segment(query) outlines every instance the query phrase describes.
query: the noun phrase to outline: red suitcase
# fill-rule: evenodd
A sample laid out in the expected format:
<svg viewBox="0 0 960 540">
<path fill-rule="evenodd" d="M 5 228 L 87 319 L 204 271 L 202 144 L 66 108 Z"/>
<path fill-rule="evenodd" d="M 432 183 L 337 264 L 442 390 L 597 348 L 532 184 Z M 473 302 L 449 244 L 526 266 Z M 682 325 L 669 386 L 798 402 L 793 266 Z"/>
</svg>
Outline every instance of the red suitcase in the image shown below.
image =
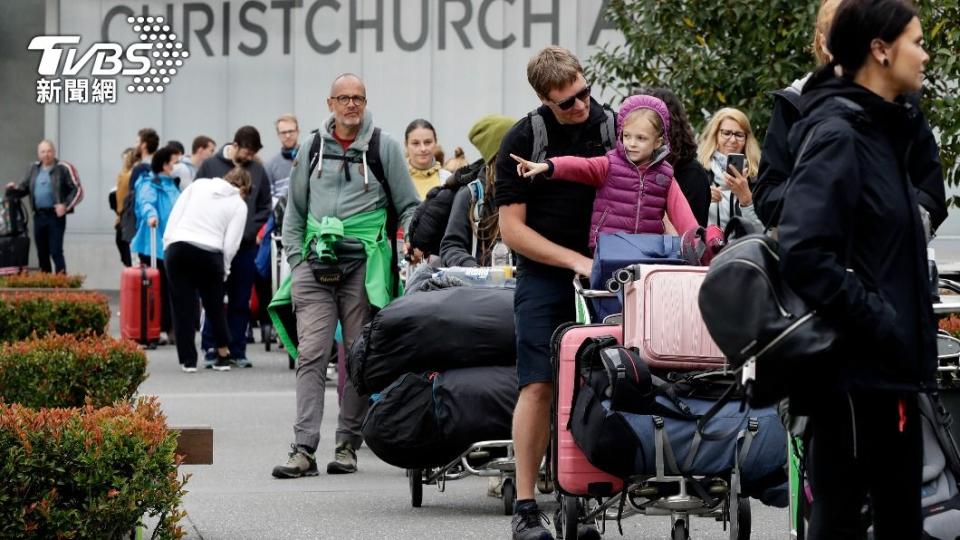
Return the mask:
<svg viewBox="0 0 960 540">
<path fill-rule="evenodd" d="M 159 271 L 156 267 L 156 230 L 154 227 L 151 239 L 151 244 L 153 256 L 151 257 L 152 267 L 144 266 L 125 268 L 121 275 L 120 304 L 120 320 L 121 338 L 133 340 L 145 345 L 155 345 L 159 340 L 161 329 L 161 283 Z"/>
<path fill-rule="evenodd" d="M 623 315 L 624 341 L 625 347 L 636 348 L 650 367 L 658 369 L 681 370 L 685 371 L 722 368 L 726 359 L 711 337 L 702 319 L 698 303 L 699 290 L 708 267 L 663 265 L 644 265 L 632 266 L 633 279 L 624 285 L 624 310 Z"/>
<path fill-rule="evenodd" d="M 624 483 L 620 478 L 601 471 L 589 463 L 574 439 L 568 428 L 568 419 L 571 414 L 575 376 L 575 357 L 580 346 L 587 338 L 608 335 L 622 341 L 622 328 L 618 325 L 572 325 L 558 329 L 553 338 L 553 359 L 556 372 L 555 403 L 555 423 L 552 432 L 552 468 L 556 486 L 563 494 L 577 496 L 610 496 L 621 491 Z"/>
</svg>

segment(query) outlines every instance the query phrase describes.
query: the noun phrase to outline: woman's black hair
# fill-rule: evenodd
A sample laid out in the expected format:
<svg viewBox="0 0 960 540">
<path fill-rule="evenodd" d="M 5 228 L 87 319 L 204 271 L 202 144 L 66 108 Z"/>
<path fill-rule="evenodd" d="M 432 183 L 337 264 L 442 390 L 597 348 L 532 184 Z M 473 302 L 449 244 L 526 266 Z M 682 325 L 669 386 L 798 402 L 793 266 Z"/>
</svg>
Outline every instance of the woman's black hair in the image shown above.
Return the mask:
<svg viewBox="0 0 960 540">
<path fill-rule="evenodd" d="M 405 131 L 404 142 L 406 143 L 408 139 L 411 132 L 416 129 L 421 128 L 427 129 L 433 132 L 434 138 L 436 141 L 437 137 L 436 131 L 433 125 L 429 121 L 419 118 L 414 120 L 407 126 Z"/>
<path fill-rule="evenodd" d="M 673 165 L 696 158 L 697 146 L 695 136 L 684 107 L 676 95 L 670 90 L 666 88 L 654 88 L 650 89 L 640 88 L 633 91 L 632 95 L 645 94 L 658 98 L 666 104 L 670 114 L 670 127 L 668 133 L 668 138 L 670 149 L 668 160 Z"/>
<path fill-rule="evenodd" d="M 175 152 L 171 147 L 167 146 L 159 149 L 153 155 L 151 163 L 151 169 L 153 173 L 158 175 L 162 172 L 165 165 L 170 162 Z"/>
<path fill-rule="evenodd" d="M 918 14 L 911 0 L 843 0 L 837 9 L 828 37 L 828 48 L 833 57 L 832 64 L 842 66 L 845 77 L 853 78 L 866 62 L 871 50 L 872 40 L 879 39 L 887 43 L 892 43 L 902 34 L 907 26 Z"/>
</svg>

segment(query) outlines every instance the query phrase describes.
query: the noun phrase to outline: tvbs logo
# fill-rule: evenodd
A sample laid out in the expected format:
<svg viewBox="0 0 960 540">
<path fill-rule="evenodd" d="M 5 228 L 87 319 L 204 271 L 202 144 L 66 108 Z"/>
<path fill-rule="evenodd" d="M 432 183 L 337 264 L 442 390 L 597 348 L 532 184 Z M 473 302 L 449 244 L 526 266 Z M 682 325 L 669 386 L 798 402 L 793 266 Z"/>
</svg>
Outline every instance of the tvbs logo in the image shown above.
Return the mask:
<svg viewBox="0 0 960 540">
<path fill-rule="evenodd" d="M 27 49 L 41 51 L 38 73 L 41 77 L 37 82 L 38 103 L 60 103 L 60 88 L 66 95 L 66 102 L 79 101 L 80 88 L 92 88 L 96 91 L 113 91 L 113 96 L 106 102 L 115 103 L 116 78 L 107 78 L 121 76 L 130 78 L 126 89 L 132 93 L 162 93 L 189 55 L 169 25 L 165 24 L 163 17 L 142 16 L 126 18 L 140 40 L 125 47 L 117 43 L 103 42 L 94 43 L 82 52 L 77 46 L 80 42 L 80 35 L 34 36 Z M 94 78 L 90 80 L 75 77 L 87 67 Z M 94 102 L 99 102 L 94 95 Z"/>
<path fill-rule="evenodd" d="M 92 59 L 91 76 L 114 76 L 119 74 L 133 76 L 146 74 L 150 67 L 149 52 L 153 49 L 153 45 L 148 43 L 139 43 L 131 45 L 125 50 L 117 43 L 95 43 L 78 59 L 78 49 L 73 47 L 65 50 L 59 46 L 80 44 L 80 36 L 36 36 L 29 44 L 28 49 L 43 51 L 37 73 L 43 76 L 54 76 L 59 75 L 72 76 L 77 75 Z M 123 58 L 137 67 L 126 67 Z M 66 61 L 62 62 L 64 52 L 66 52 Z"/>
</svg>

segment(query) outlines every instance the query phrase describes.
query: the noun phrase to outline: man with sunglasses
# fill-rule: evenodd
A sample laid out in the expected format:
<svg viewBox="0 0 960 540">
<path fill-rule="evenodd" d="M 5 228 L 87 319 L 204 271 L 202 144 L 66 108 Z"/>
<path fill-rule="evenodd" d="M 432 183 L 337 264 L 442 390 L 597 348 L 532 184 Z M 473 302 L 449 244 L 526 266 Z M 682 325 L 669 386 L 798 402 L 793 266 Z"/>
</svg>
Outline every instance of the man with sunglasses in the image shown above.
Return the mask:
<svg viewBox="0 0 960 540">
<path fill-rule="evenodd" d="M 568 50 L 558 47 L 547 47 L 528 62 L 527 77 L 542 105 L 513 126 L 502 141 L 496 164 L 496 197 L 503 240 L 518 254 L 518 280 L 515 296 L 515 312 L 517 339 L 517 371 L 520 393 L 513 420 L 513 439 L 515 448 L 517 501 L 514 508 L 512 531 L 514 540 L 540 540 L 554 538 L 541 521 L 541 515 L 534 498 L 534 487 L 549 438 L 549 416 L 553 391 L 553 370 L 550 360 L 550 339 L 554 330 L 562 323 L 575 320 L 573 281 L 574 274 L 589 276 L 592 264 L 588 241 L 595 188 L 573 182 L 531 181 L 520 176 L 511 154 L 538 161 L 554 156 L 569 155 L 588 157 L 602 156 L 614 144 L 612 112 L 592 99 L 578 59 Z M 580 538 L 599 537 L 595 529 L 580 530 Z"/>
<path fill-rule="evenodd" d="M 326 374 L 338 321 L 342 328 L 343 344 L 349 348 L 371 317 L 371 306 L 382 309 L 394 295 L 396 274 L 392 260 L 395 247 L 379 240 L 391 229 L 390 206 L 406 231 L 419 201 L 400 143 L 373 125 L 372 114 L 366 110 L 367 99 L 364 83 L 354 74 L 343 74 L 334 79 L 327 102 L 331 117 L 301 145 L 291 171 L 282 234 L 285 255 L 291 267 L 290 299 L 295 313 L 298 338 L 296 388 L 297 411 L 293 441 L 287 462 L 272 469 L 274 478 L 293 478 L 318 475 L 315 453 L 319 443 L 324 404 Z M 356 452 L 362 444 L 361 426 L 368 407 L 367 396 L 360 396 L 351 382 L 344 384 L 339 411 L 334 460 L 327 465 L 327 474 L 345 474 L 357 471 Z"/>
</svg>

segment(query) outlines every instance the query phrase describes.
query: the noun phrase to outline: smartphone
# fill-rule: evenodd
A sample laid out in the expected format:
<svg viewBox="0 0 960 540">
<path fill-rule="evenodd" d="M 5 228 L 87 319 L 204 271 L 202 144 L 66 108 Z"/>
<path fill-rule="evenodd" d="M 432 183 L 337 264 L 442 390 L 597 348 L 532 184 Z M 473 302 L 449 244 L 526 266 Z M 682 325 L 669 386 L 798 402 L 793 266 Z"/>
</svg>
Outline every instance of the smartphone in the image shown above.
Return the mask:
<svg viewBox="0 0 960 540">
<path fill-rule="evenodd" d="M 742 175 L 745 169 L 745 155 L 743 154 L 734 153 L 727 156 L 727 162 L 728 168 L 731 166 L 735 167 Z"/>
</svg>

